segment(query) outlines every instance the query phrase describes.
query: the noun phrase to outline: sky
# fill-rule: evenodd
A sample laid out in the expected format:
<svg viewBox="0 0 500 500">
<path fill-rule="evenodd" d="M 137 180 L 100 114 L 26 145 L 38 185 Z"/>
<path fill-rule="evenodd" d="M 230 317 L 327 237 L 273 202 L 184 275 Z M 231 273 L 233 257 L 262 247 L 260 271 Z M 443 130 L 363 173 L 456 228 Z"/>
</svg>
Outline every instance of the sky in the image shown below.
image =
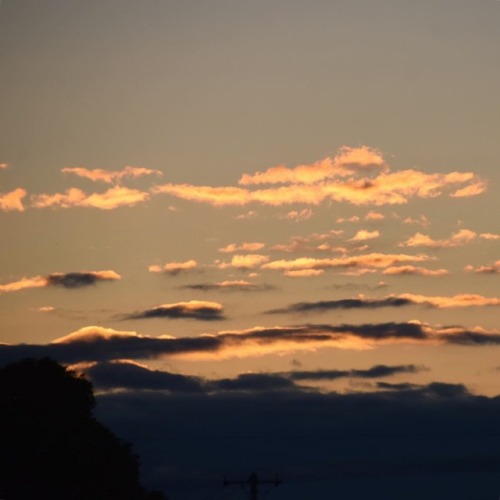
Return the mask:
<svg viewBox="0 0 500 500">
<path fill-rule="evenodd" d="M 447 497 L 496 499 L 500 490 L 499 419 L 500 289 L 500 170 L 498 166 L 500 5 L 496 0 L 305 0 L 120 1 L 4 0 L 0 3 L 0 311 L 0 364 L 31 356 L 50 356 L 92 379 L 98 398 L 98 416 L 138 449 L 147 485 L 164 489 L 173 499 L 245 497 L 242 489 L 220 488 L 223 477 L 247 478 L 253 470 L 265 479 L 280 474 L 284 481 L 268 498 L 323 498 L 335 491 L 353 498 Z"/>
</svg>

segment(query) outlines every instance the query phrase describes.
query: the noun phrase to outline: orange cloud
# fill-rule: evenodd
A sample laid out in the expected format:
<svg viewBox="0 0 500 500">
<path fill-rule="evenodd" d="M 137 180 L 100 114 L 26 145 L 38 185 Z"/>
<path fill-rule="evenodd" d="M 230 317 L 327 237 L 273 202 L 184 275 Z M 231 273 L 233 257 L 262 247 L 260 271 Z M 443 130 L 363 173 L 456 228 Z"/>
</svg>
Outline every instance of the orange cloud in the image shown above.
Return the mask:
<svg viewBox="0 0 500 500">
<path fill-rule="evenodd" d="M 383 220 L 385 219 L 385 215 L 379 212 L 373 211 L 369 211 L 365 216 L 365 221 L 370 221 Z"/>
<path fill-rule="evenodd" d="M 81 167 L 67 168 L 62 169 L 62 173 L 69 173 L 77 175 L 79 177 L 88 179 L 94 181 L 99 181 L 111 184 L 119 181 L 126 177 L 136 178 L 147 175 L 162 175 L 162 172 L 158 170 L 154 170 L 142 167 L 125 166 L 121 171 L 110 171 L 99 169 L 89 169 Z"/>
<path fill-rule="evenodd" d="M 34 288 L 43 287 L 47 286 L 47 278 L 40 276 L 37 276 L 29 278 L 24 277 L 20 280 L 15 282 L 8 283 L 0 286 L 0 293 L 13 292 L 29 288 Z"/>
<path fill-rule="evenodd" d="M 383 271 L 383 274 L 390 275 L 415 275 L 429 277 L 438 277 L 448 275 L 450 274 L 448 270 L 444 269 L 431 270 L 426 268 L 409 265 L 403 266 L 393 266 L 389 267 Z"/>
<path fill-rule="evenodd" d="M 470 265 L 466 266 L 465 269 L 466 271 L 473 272 L 480 274 L 500 274 L 500 260 L 497 260 L 493 265 L 489 266 L 480 266 L 476 268 L 474 266 Z"/>
<path fill-rule="evenodd" d="M 324 274 L 324 270 L 322 269 L 302 269 L 298 270 L 285 270 L 283 274 L 286 276 L 291 277 L 307 277 L 318 276 Z"/>
<path fill-rule="evenodd" d="M 430 236 L 418 233 L 411 237 L 405 242 L 399 244 L 400 247 L 417 247 L 440 248 L 446 248 L 460 246 L 468 243 L 472 241 L 477 237 L 477 233 L 474 232 L 467 229 L 462 229 L 455 233 L 447 240 L 433 240 Z"/>
<path fill-rule="evenodd" d="M 382 268 L 392 266 L 399 263 L 410 262 L 419 262 L 431 260 L 431 256 L 423 255 L 390 254 L 372 253 L 364 255 L 335 258 L 326 258 L 320 259 L 303 257 L 292 260 L 282 260 L 272 261 L 262 265 L 263 269 L 281 270 L 287 272 L 308 269 L 347 268 Z"/>
<path fill-rule="evenodd" d="M 0 163 L 0 170 L 5 169 L 9 168 L 8 167 L 8 164 L 6 163 Z"/>
<path fill-rule="evenodd" d="M 269 256 L 258 254 L 238 254 L 233 256 L 230 263 L 219 262 L 217 265 L 220 269 L 230 268 L 231 267 L 239 269 L 248 269 L 257 268 L 261 266 L 265 263 L 269 261 Z"/>
<path fill-rule="evenodd" d="M 441 309 L 450 308 L 476 307 L 483 306 L 500 306 L 500 298 L 489 298 L 475 294 L 461 294 L 450 297 L 436 296 L 425 296 L 406 293 L 395 296 L 397 297 L 408 300 L 416 304 L 422 304 Z"/>
<path fill-rule="evenodd" d="M 359 231 L 358 231 L 354 237 L 349 240 L 350 241 L 364 241 L 372 239 L 378 238 L 380 235 L 379 231 L 375 230 L 376 231 L 361 230 Z"/>
<path fill-rule="evenodd" d="M 282 166 L 274 167 L 262 172 L 243 175 L 238 183 L 249 188 L 228 186 L 216 187 L 181 184 L 167 184 L 153 188 L 154 194 L 165 193 L 182 199 L 210 204 L 216 206 L 243 206 L 251 203 L 255 203 L 271 206 L 279 206 L 299 203 L 311 205 L 317 205 L 325 201 L 347 202 L 356 205 L 369 205 L 406 204 L 412 197 L 431 198 L 443 195 L 447 189 L 455 189 L 454 196 L 461 190 L 461 196 L 471 195 L 473 190 L 479 195 L 477 186 L 483 182 L 470 172 L 453 172 L 446 174 L 429 174 L 412 169 L 395 172 L 390 172 L 379 152 L 364 146 L 360 148 L 350 148 L 344 147 L 336 157 L 324 159 L 312 164 L 299 166 L 292 169 Z M 263 190 L 259 187 L 264 184 L 274 186 Z M 284 186 L 275 187 L 276 183 Z"/>
<path fill-rule="evenodd" d="M 239 245 L 233 243 L 219 249 L 219 252 L 226 253 L 233 253 L 237 251 L 252 252 L 258 251 L 265 247 L 265 243 L 255 242 L 253 243 L 243 243 Z"/>
<path fill-rule="evenodd" d="M 26 195 L 26 189 L 18 188 L 14 190 L 7 193 L 1 194 L 0 192 L 0 211 L 17 211 L 21 212 L 25 210 L 23 205 L 22 200 Z"/>
<path fill-rule="evenodd" d="M 124 206 L 133 206 L 149 199 L 149 194 L 138 190 L 116 186 L 103 193 L 94 193 L 90 195 L 85 194 L 82 190 L 75 188 L 70 188 L 64 193 L 57 193 L 53 195 L 42 194 L 32 196 L 32 206 L 36 208 L 42 208 L 55 207 L 59 208 L 82 207 L 91 207 L 105 210 L 109 210 Z"/>
<path fill-rule="evenodd" d="M 374 169 L 384 170 L 386 166 L 382 156 L 379 152 L 371 148 L 364 146 L 357 148 L 352 148 L 345 145 L 334 158 L 328 157 L 309 165 L 300 165 L 292 169 L 282 165 L 271 168 L 263 172 L 258 172 L 254 174 L 245 174 L 239 179 L 239 185 L 277 184 L 313 184 L 335 176 L 343 177 L 352 175 L 356 171 L 366 171 Z"/>
<path fill-rule="evenodd" d="M 496 240 L 500 240 L 500 234 L 488 233 L 483 233 L 478 236 L 482 239 L 494 241 Z"/>
<path fill-rule="evenodd" d="M 449 196 L 457 198 L 476 196 L 483 193 L 486 189 L 486 184 L 484 181 L 480 181 L 473 184 L 469 185 L 457 190 Z"/>
<path fill-rule="evenodd" d="M 80 342 L 91 343 L 100 340 L 107 340 L 121 338 L 125 339 L 133 337 L 142 338 L 142 335 L 137 334 L 136 332 L 128 331 L 119 331 L 109 328 L 105 328 L 98 326 L 89 326 L 80 329 L 65 336 L 56 339 L 51 342 L 53 344 L 70 344 L 76 342 Z"/>
<path fill-rule="evenodd" d="M 194 269 L 199 265 L 196 260 L 191 259 L 187 261 L 181 262 L 171 262 L 166 264 L 162 267 L 157 265 L 151 265 L 148 269 L 150 272 L 159 273 L 163 272 L 167 274 L 175 275 L 183 271 L 186 271 Z"/>
</svg>

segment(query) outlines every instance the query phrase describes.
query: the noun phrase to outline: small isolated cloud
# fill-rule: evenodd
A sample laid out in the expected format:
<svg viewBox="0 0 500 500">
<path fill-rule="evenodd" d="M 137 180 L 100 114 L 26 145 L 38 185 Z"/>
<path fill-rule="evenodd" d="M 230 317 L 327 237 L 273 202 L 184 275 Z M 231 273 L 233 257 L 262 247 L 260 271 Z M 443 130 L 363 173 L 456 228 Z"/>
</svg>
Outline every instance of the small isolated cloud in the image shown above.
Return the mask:
<svg viewBox="0 0 500 500">
<path fill-rule="evenodd" d="M 409 275 L 429 277 L 440 277 L 449 275 L 451 273 L 447 270 L 442 268 L 434 270 L 418 266 L 408 265 L 402 266 L 393 266 L 389 267 L 383 271 L 383 274 L 395 276 L 400 275 Z"/>
<path fill-rule="evenodd" d="M 365 216 L 365 221 L 376 221 L 383 220 L 385 219 L 385 215 L 379 212 L 373 211 L 369 211 Z"/>
<path fill-rule="evenodd" d="M 102 271 L 87 271 L 64 273 L 53 273 L 46 276 L 37 276 L 29 278 L 23 278 L 15 282 L 8 283 L 4 285 L 0 285 L 0 293 L 5 292 L 13 292 L 29 288 L 51 287 L 58 286 L 69 289 L 80 288 L 93 285 L 101 281 L 113 281 L 121 279 L 120 275 L 114 271 L 110 270 Z"/>
<path fill-rule="evenodd" d="M 52 306 L 44 306 L 37 308 L 38 313 L 39 312 L 46 313 L 52 313 L 56 311 L 56 308 Z"/>
<path fill-rule="evenodd" d="M 125 166 L 122 170 L 116 171 L 109 171 L 101 169 L 88 169 L 83 167 L 63 168 L 62 172 L 76 175 L 76 176 L 94 181 L 98 181 L 111 184 L 121 181 L 124 178 L 136 178 L 147 175 L 154 175 L 161 176 L 162 172 L 158 170 L 154 170 L 142 167 Z"/>
<path fill-rule="evenodd" d="M 398 245 L 401 247 L 415 247 L 438 248 L 447 248 L 461 246 L 471 242 L 476 239 L 477 235 L 475 232 L 467 229 L 462 229 L 453 234 L 450 238 L 441 240 L 434 240 L 429 236 L 421 233 L 417 233 L 406 241 Z"/>
<path fill-rule="evenodd" d="M 295 210 L 289 212 L 279 217 L 282 219 L 287 220 L 294 222 L 301 222 L 310 219 L 313 215 L 313 210 L 309 208 L 306 208 L 299 211 Z"/>
<path fill-rule="evenodd" d="M 156 306 L 152 308 L 125 316 L 125 319 L 148 319 L 157 318 L 180 319 L 192 319 L 204 321 L 224 320 L 223 307 L 220 303 L 213 302 L 192 300 L 187 302 L 181 302 Z"/>
<path fill-rule="evenodd" d="M 0 163 L 0 170 L 6 169 L 8 168 L 8 164 L 6 163 Z"/>
<path fill-rule="evenodd" d="M 272 286 L 264 284 L 258 284 L 243 280 L 227 280 L 215 283 L 202 283 L 183 286 L 183 288 L 187 289 L 205 291 L 236 291 L 253 292 L 268 291 L 274 289 Z"/>
<path fill-rule="evenodd" d="M 428 219 L 425 215 L 422 215 L 418 217 L 407 217 L 402 220 L 403 223 L 409 225 L 413 224 L 414 225 L 418 225 L 424 227 L 426 227 L 430 225 L 430 221 Z M 394 214 L 394 218 L 399 218 L 398 214 Z"/>
<path fill-rule="evenodd" d="M 336 223 L 340 224 L 349 222 L 354 223 L 358 222 L 361 220 L 359 216 L 353 215 L 355 216 L 347 217 L 340 217 L 336 219 Z"/>
<path fill-rule="evenodd" d="M 0 211 L 14 211 L 23 212 L 25 209 L 22 201 L 27 193 L 23 188 L 18 188 L 14 190 L 6 193 L 0 193 Z"/>
<path fill-rule="evenodd" d="M 197 268 L 198 264 L 196 260 L 191 259 L 183 262 L 171 262 L 164 265 L 165 266 L 153 265 L 149 266 L 148 271 L 155 273 L 163 273 L 171 275 L 177 275 L 182 272 L 189 271 Z"/>
<path fill-rule="evenodd" d="M 93 193 L 89 195 L 76 188 L 70 188 L 64 193 L 57 193 L 53 195 L 45 194 L 35 195 L 31 196 L 32 206 L 36 208 L 58 208 L 87 207 L 105 210 L 110 210 L 126 206 L 130 207 L 149 200 L 149 193 L 134 189 L 116 186 L 103 193 Z"/>
<path fill-rule="evenodd" d="M 246 243 L 246 242 L 238 245 L 234 243 L 226 245 L 226 246 L 219 249 L 219 252 L 224 253 L 247 252 L 253 252 L 258 251 L 264 248 L 266 244 L 259 242 Z"/>
<path fill-rule="evenodd" d="M 282 273 L 286 276 L 294 278 L 300 278 L 320 276 L 320 275 L 324 274 L 324 270 L 322 269 L 301 269 L 299 270 L 286 270 Z"/>
<path fill-rule="evenodd" d="M 255 219 L 257 216 L 257 212 L 253 211 L 248 211 L 248 212 L 235 216 L 235 219 L 238 220 Z"/>
<path fill-rule="evenodd" d="M 375 230 L 373 231 L 363 230 L 359 230 L 354 237 L 349 240 L 350 241 L 364 241 L 378 238 L 380 235 L 379 231 Z"/>
<path fill-rule="evenodd" d="M 481 266 L 475 267 L 471 265 L 465 266 L 465 270 L 469 272 L 474 272 L 480 274 L 500 274 L 500 260 L 498 260 L 490 266 Z"/>
<path fill-rule="evenodd" d="M 346 251 L 345 247 L 331 246 L 330 241 L 335 239 L 344 234 L 344 230 L 331 230 L 325 233 L 313 233 L 306 236 L 294 236 L 290 238 L 289 243 L 283 244 L 278 244 L 273 246 L 272 249 L 276 251 L 282 251 L 290 253 L 294 252 L 317 251 L 329 251 L 342 253 Z"/>
<path fill-rule="evenodd" d="M 239 270 L 258 268 L 270 260 L 269 256 L 258 254 L 237 254 L 232 257 L 231 262 L 217 262 L 217 266 L 221 269 L 232 268 L 241 269 Z"/>
</svg>

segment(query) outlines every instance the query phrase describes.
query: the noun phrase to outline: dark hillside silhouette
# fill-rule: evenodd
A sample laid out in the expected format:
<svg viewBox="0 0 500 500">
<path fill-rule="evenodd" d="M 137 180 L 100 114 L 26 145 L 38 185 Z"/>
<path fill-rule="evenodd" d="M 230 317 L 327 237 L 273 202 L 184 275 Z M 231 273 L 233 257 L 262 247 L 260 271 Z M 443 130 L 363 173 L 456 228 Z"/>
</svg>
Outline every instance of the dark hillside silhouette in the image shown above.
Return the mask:
<svg viewBox="0 0 500 500">
<path fill-rule="evenodd" d="M 23 360 L 0 369 L 0 498 L 8 500 L 41 499 L 62 500 L 110 500 L 114 499 L 137 500 L 152 498 L 165 498 L 160 492 L 146 492 L 140 486 L 138 460 L 129 446 L 121 441 L 109 430 L 95 419 L 92 412 L 95 404 L 91 383 L 48 358 Z"/>
</svg>

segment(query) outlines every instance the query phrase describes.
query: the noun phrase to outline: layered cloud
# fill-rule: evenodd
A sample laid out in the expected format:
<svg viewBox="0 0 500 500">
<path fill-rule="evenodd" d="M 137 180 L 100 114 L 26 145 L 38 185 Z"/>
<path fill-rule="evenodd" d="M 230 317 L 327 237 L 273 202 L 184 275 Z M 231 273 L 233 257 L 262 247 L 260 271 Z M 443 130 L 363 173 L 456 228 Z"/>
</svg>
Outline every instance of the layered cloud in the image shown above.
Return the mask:
<svg viewBox="0 0 500 500">
<path fill-rule="evenodd" d="M 234 244 L 236 243 L 229 244 L 219 249 L 219 252 L 225 253 L 246 252 L 253 252 L 258 251 L 264 248 L 266 244 L 259 242 L 245 242 L 241 244 Z"/>
<path fill-rule="evenodd" d="M 119 186 L 115 186 L 102 193 L 96 193 L 88 194 L 77 188 L 71 188 L 62 193 L 33 195 L 31 198 L 32 206 L 36 208 L 55 208 L 88 207 L 106 210 L 110 210 L 126 206 L 130 207 L 144 202 L 149 199 L 149 193 L 134 189 Z"/>
<path fill-rule="evenodd" d="M 154 187 L 153 193 L 158 194 L 162 193 L 187 200 L 219 206 L 243 206 L 252 203 L 273 206 L 296 204 L 317 205 L 326 201 L 345 202 L 357 205 L 371 205 L 375 206 L 405 204 L 412 198 L 433 198 L 447 193 L 455 197 L 476 196 L 486 189 L 486 184 L 471 172 L 453 172 L 445 174 L 429 174 L 413 169 L 391 172 L 380 152 L 364 146 L 359 148 L 343 147 L 336 156 L 327 158 L 311 164 L 288 168 L 284 166 L 273 167 L 265 171 L 251 174 L 244 174 L 239 181 L 239 186 L 197 186 L 189 184 L 176 184 L 170 183 Z M 260 187 L 264 185 L 272 187 Z"/>
<path fill-rule="evenodd" d="M 104 281 L 115 281 L 121 279 L 120 275 L 114 271 L 110 270 L 105 270 L 101 271 L 87 271 L 63 273 L 54 273 L 44 276 L 38 276 L 27 278 L 23 278 L 20 280 L 2 285 L 0 285 L 0 293 L 5 292 L 14 292 L 29 288 L 52 287 L 62 287 L 68 289 L 73 289 L 91 286 Z"/>
<path fill-rule="evenodd" d="M 407 275 L 430 277 L 440 277 L 449 275 L 451 273 L 447 270 L 442 268 L 440 269 L 430 269 L 419 266 L 407 265 L 402 266 L 391 266 L 387 268 L 383 271 L 383 274 L 388 275 L 396 276 Z"/>
<path fill-rule="evenodd" d="M 213 321 L 225 319 L 223 312 L 223 307 L 221 304 L 214 302 L 191 300 L 191 301 L 160 305 L 141 311 L 126 315 L 124 319 L 149 319 L 156 318 L 179 319 L 192 319 L 204 321 Z"/>
<path fill-rule="evenodd" d="M 372 268 L 376 269 L 389 267 L 397 264 L 411 262 L 421 262 L 433 259 L 426 255 L 389 254 L 377 253 L 368 254 L 355 256 L 345 256 L 337 258 L 323 258 L 321 259 L 304 257 L 290 260 L 278 260 L 269 262 L 262 265 L 262 269 L 280 270 L 284 272 L 311 270 L 323 270 L 331 268 L 347 268 L 351 269 L 362 268 Z"/>
<path fill-rule="evenodd" d="M 119 182 L 125 178 L 136 178 L 148 175 L 157 175 L 161 176 L 162 172 L 158 170 L 154 170 L 142 167 L 125 166 L 122 170 L 116 171 L 111 171 L 100 169 L 88 169 L 83 167 L 63 168 L 61 171 L 65 173 L 73 174 L 79 177 L 91 180 L 92 181 L 98 181 L 110 184 Z"/>
<path fill-rule="evenodd" d="M 26 194 L 26 190 L 20 188 L 16 189 L 6 193 L 0 193 L 0 211 L 14 211 L 23 212 L 25 209 L 22 201 Z"/>
<path fill-rule="evenodd" d="M 432 345 L 449 344 L 468 346 L 483 346 L 500 345 L 500 330 L 489 330 L 479 327 L 469 328 L 457 326 L 434 326 L 419 322 L 398 322 L 356 324 L 309 324 L 290 326 L 258 327 L 242 330 L 229 330 L 193 337 L 154 337 L 141 335 L 135 332 L 119 331 L 95 326 L 87 327 L 60 338 L 47 345 L 0 345 L 0 364 L 25 357 L 37 357 L 50 356 L 61 362 L 72 363 L 87 361 L 105 361 L 125 359 L 155 359 L 179 355 L 204 359 L 235 357 L 251 357 L 274 353 L 288 353 L 326 348 L 357 350 L 372 349 L 382 345 L 407 343 Z M 220 316 L 220 308 L 210 308 L 209 315 Z M 158 317 L 153 310 L 153 317 Z"/>
</svg>

